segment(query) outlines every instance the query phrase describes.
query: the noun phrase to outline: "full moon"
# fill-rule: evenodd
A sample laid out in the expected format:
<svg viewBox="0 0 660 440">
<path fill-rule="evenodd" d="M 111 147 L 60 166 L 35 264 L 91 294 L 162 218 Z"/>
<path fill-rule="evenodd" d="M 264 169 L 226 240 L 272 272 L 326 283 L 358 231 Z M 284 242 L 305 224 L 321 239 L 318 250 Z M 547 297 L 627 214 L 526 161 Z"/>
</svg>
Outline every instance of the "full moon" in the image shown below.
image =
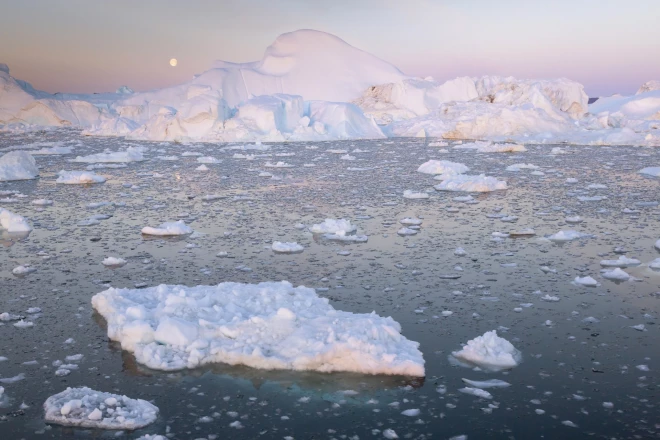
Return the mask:
<svg viewBox="0 0 660 440">
<path fill-rule="evenodd" d="M 177 66 L 178 62 L 176 58 L 171 58 L 169 62 L 170 66 L 175 67 Z"/>
</svg>

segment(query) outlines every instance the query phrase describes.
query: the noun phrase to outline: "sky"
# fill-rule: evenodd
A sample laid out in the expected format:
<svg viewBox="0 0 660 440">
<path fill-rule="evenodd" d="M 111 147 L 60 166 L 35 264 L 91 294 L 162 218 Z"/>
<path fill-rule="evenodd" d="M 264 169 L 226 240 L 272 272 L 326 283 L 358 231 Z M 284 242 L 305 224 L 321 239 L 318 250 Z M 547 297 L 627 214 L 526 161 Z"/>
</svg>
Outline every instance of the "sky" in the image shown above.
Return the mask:
<svg viewBox="0 0 660 440">
<path fill-rule="evenodd" d="M 258 60 L 279 34 L 299 29 L 314 29 L 335 34 L 352 45 L 394 64 L 406 74 L 445 80 L 461 76 L 501 75 L 522 78 L 547 78 L 566 77 L 582 83 L 590 96 L 606 96 L 615 93 L 632 94 L 646 81 L 660 78 L 660 0 L 555 0 L 551 1 L 511 0 L 105 0 L 2 0 L 0 19 L 0 63 L 8 64 L 14 77 L 31 82 L 35 88 L 51 92 L 83 93 L 113 91 L 125 84 L 139 92 L 179 84 L 208 69 L 215 60 L 245 62 Z M 169 65 L 171 57 L 179 60 L 176 68 Z"/>
</svg>

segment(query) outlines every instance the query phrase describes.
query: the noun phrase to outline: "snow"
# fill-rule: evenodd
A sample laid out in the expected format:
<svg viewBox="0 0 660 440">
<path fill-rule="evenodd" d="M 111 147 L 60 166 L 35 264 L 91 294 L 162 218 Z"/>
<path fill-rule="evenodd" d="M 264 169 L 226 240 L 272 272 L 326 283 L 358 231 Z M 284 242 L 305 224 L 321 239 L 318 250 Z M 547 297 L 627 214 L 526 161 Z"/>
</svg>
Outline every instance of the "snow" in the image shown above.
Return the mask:
<svg viewBox="0 0 660 440">
<path fill-rule="evenodd" d="M 99 183 L 103 183 L 106 179 L 102 176 L 98 175 L 93 172 L 89 171 L 65 171 L 63 170 L 58 173 L 58 177 L 55 183 L 68 184 L 80 184 Z"/>
<path fill-rule="evenodd" d="M 515 367 L 518 365 L 521 359 L 521 353 L 507 340 L 498 336 L 496 330 L 492 330 L 467 342 L 461 350 L 452 353 L 453 357 L 460 361 L 475 365 L 485 370 L 498 371 Z"/>
<path fill-rule="evenodd" d="M 507 189 L 507 185 L 505 181 L 501 181 L 494 177 L 486 176 L 482 174 L 477 176 L 460 174 L 458 175 L 443 175 L 439 176 L 442 181 L 439 185 L 435 185 L 434 188 L 439 191 L 454 191 L 477 192 L 488 192 Z"/>
<path fill-rule="evenodd" d="M 193 229 L 187 226 L 183 220 L 173 222 L 167 222 L 163 223 L 156 228 L 150 227 L 149 226 L 142 228 L 141 233 L 145 235 L 166 236 L 170 236 L 185 235 L 193 233 Z"/>
<path fill-rule="evenodd" d="M 352 225 L 350 221 L 345 219 L 325 219 L 323 223 L 313 225 L 309 228 L 310 232 L 317 234 L 339 234 L 337 233 L 349 234 L 357 231 L 357 226 Z"/>
<path fill-rule="evenodd" d="M 108 321 L 108 338 L 121 342 L 122 348 L 134 354 L 138 362 L 157 370 L 176 370 L 219 362 L 265 369 L 314 370 L 322 372 L 347 371 L 370 374 L 397 374 L 415 376 L 424 376 L 424 361 L 416 343 L 401 336 L 401 326 L 391 318 L 384 318 L 374 314 L 357 314 L 335 310 L 325 298 L 320 298 L 313 289 L 293 286 L 285 281 L 254 284 L 222 283 L 215 286 L 192 287 L 163 285 L 145 289 L 109 289 L 93 296 L 92 305 Z"/>
<path fill-rule="evenodd" d="M 23 151 L 12 151 L 0 157 L 0 181 L 28 180 L 36 178 L 39 174 L 35 159 L 27 152 Z"/>
<path fill-rule="evenodd" d="M 144 161 L 145 159 L 143 155 L 144 148 L 138 147 L 128 147 L 125 151 L 117 152 L 110 152 L 94 154 L 86 156 L 79 156 L 72 160 L 73 162 L 90 163 L 124 163 Z"/>
<path fill-rule="evenodd" d="M 25 218 L 6 209 L 0 207 L 0 227 L 10 233 L 26 232 L 30 232 L 32 229 L 27 222 Z"/>
<path fill-rule="evenodd" d="M 44 404 L 45 422 L 68 426 L 101 429 L 132 430 L 139 429 L 152 423 L 156 420 L 159 410 L 156 406 L 142 399 L 133 399 L 126 396 L 97 391 L 84 387 L 69 388 L 48 398 Z"/>
<path fill-rule="evenodd" d="M 275 241 L 272 245 L 272 250 L 277 253 L 298 253 L 303 251 L 304 247 L 295 242 L 283 242 Z"/>
<path fill-rule="evenodd" d="M 436 174 L 462 174 L 470 170 L 465 164 L 448 161 L 440 160 L 430 160 L 419 166 L 417 171 L 421 173 L 438 175 Z"/>
</svg>

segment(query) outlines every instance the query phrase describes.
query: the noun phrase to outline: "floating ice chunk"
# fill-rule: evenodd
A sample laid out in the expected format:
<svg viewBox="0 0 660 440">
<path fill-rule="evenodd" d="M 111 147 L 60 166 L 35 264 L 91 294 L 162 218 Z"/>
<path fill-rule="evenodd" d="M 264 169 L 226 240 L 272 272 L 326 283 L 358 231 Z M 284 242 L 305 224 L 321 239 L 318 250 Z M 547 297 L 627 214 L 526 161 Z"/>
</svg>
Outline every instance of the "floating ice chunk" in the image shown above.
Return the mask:
<svg viewBox="0 0 660 440">
<path fill-rule="evenodd" d="M 113 257 L 106 257 L 101 263 L 105 266 L 121 266 L 126 265 L 127 261 L 121 258 Z"/>
<path fill-rule="evenodd" d="M 55 146 L 48 148 L 42 148 L 38 150 L 29 152 L 32 155 L 61 155 L 72 154 L 73 150 L 73 147 L 67 146 Z"/>
<path fill-rule="evenodd" d="M 540 298 L 543 300 L 549 302 L 557 302 L 561 299 L 560 298 L 556 296 L 552 296 L 548 294 L 547 294 Z"/>
<path fill-rule="evenodd" d="M 519 163 L 508 166 L 505 171 L 510 171 L 517 172 L 521 170 L 522 169 L 527 169 L 536 170 L 540 168 L 541 167 L 531 164 L 522 163 Z"/>
<path fill-rule="evenodd" d="M 398 439 L 399 437 L 396 432 L 392 429 L 386 429 L 384 430 L 383 431 L 383 435 L 386 439 L 391 440 Z"/>
<path fill-rule="evenodd" d="M 32 229 L 27 222 L 25 218 L 6 209 L 0 207 L 0 228 L 5 230 L 10 233 L 26 232 L 30 232 Z"/>
<path fill-rule="evenodd" d="M 610 270 L 602 270 L 601 276 L 606 279 L 614 281 L 626 281 L 630 279 L 630 275 L 618 267 L 614 268 L 616 269 Z"/>
<path fill-rule="evenodd" d="M 566 223 L 580 223 L 584 220 L 579 216 L 574 216 L 572 217 L 566 217 L 565 220 Z"/>
<path fill-rule="evenodd" d="M 569 427 L 578 428 L 578 425 L 569 420 L 566 420 L 561 422 L 562 424 Z"/>
<path fill-rule="evenodd" d="M 517 230 L 515 231 L 511 231 L 508 235 L 512 237 L 517 237 L 532 236 L 536 234 L 535 230 L 531 228 L 526 228 L 524 229 Z"/>
<path fill-rule="evenodd" d="M 566 154 L 566 151 L 559 147 L 553 147 L 550 154 L 556 155 L 557 154 Z"/>
<path fill-rule="evenodd" d="M 498 336 L 496 329 L 485 333 L 471 340 L 459 351 L 452 353 L 452 356 L 460 361 L 475 365 L 484 369 L 495 371 L 512 368 L 518 365 L 521 359 L 521 353 L 507 340 Z"/>
<path fill-rule="evenodd" d="M 587 234 L 572 230 L 562 230 L 547 237 L 549 240 L 556 241 L 569 241 L 582 238 L 591 237 L 589 234 Z"/>
<path fill-rule="evenodd" d="M 449 175 L 462 174 L 470 170 L 465 164 L 448 161 L 440 160 L 429 160 L 420 166 L 417 171 L 421 173 L 438 175 L 439 174 L 445 174 Z"/>
<path fill-rule="evenodd" d="M 579 276 L 574 279 L 573 284 L 577 285 L 581 285 L 591 287 L 595 287 L 599 285 L 597 281 L 596 280 L 589 276 L 583 277 L 579 277 Z"/>
<path fill-rule="evenodd" d="M 171 370 L 190 368 L 217 362 L 267 369 L 315 370 L 323 372 L 348 371 L 371 374 L 397 374 L 415 376 L 424 376 L 424 362 L 418 344 L 401 336 L 401 326 L 390 317 L 382 318 L 375 314 L 356 314 L 335 310 L 325 298 L 320 298 L 313 289 L 302 287 L 294 288 L 289 282 L 251 284 L 223 283 L 216 286 L 201 286 L 193 287 L 164 285 L 145 289 L 110 289 L 93 296 L 92 305 L 108 321 L 108 338 L 120 342 L 124 349 L 134 354 L 138 362 L 154 369 Z"/>
<path fill-rule="evenodd" d="M 573 184 L 573 183 L 577 183 L 578 181 L 578 179 L 574 178 L 567 178 L 566 181 L 566 183 Z"/>
<path fill-rule="evenodd" d="M 502 152 L 523 152 L 527 151 L 523 145 L 506 143 L 504 144 L 496 144 L 489 141 L 478 141 L 473 143 L 467 143 L 459 145 L 455 145 L 453 149 L 473 149 L 483 153 Z"/>
<path fill-rule="evenodd" d="M 198 157 L 197 160 L 198 163 L 207 164 L 215 164 L 220 163 L 223 161 L 213 157 L 209 156 L 206 156 L 202 157 Z"/>
<path fill-rule="evenodd" d="M 512 384 L 498 379 L 493 379 L 482 381 L 475 381 L 463 378 L 462 377 L 462 381 L 468 385 L 475 388 L 485 389 L 490 388 L 501 388 L 508 387 Z"/>
<path fill-rule="evenodd" d="M 356 159 L 356 157 L 354 156 L 348 155 L 350 154 L 346 154 L 340 157 L 341 161 L 342 160 L 352 161 Z"/>
<path fill-rule="evenodd" d="M 492 399 L 492 394 L 480 388 L 465 387 L 460 389 L 458 391 L 478 397 L 486 399 Z"/>
<path fill-rule="evenodd" d="M 435 142 L 431 142 L 427 145 L 430 147 L 448 147 L 449 145 L 449 143 L 445 141 L 437 141 Z"/>
<path fill-rule="evenodd" d="M 207 171 L 210 169 L 204 164 L 201 165 L 196 168 L 194 168 L 198 171 Z"/>
<path fill-rule="evenodd" d="M 0 181 L 4 181 L 27 180 L 36 178 L 39 174 L 35 159 L 28 152 L 22 151 L 12 151 L 0 157 Z"/>
<path fill-rule="evenodd" d="M 41 206 L 48 206 L 53 204 L 53 202 L 52 200 L 44 199 L 37 199 L 30 202 L 34 205 Z"/>
<path fill-rule="evenodd" d="M 585 202 L 586 201 L 601 201 L 607 199 L 607 196 L 578 196 L 578 200 L 581 201 Z"/>
<path fill-rule="evenodd" d="M 24 373 L 20 373 L 17 375 L 12 377 L 4 378 L 0 378 L 0 383 L 9 384 L 15 383 L 19 381 L 24 380 L 26 376 L 25 375 Z"/>
<path fill-rule="evenodd" d="M 295 242 L 283 242 L 275 241 L 272 245 L 272 250 L 278 253 L 299 253 L 303 251 L 304 247 Z"/>
<path fill-rule="evenodd" d="M 124 163 L 144 161 L 145 159 L 143 155 L 144 147 L 129 147 L 126 151 L 118 152 L 101 153 L 84 156 L 79 156 L 72 160 L 72 162 L 91 163 Z"/>
<path fill-rule="evenodd" d="M 141 233 L 146 235 L 167 236 L 171 236 L 184 235 L 193 233 L 193 229 L 186 225 L 183 219 L 175 222 L 167 222 L 163 223 L 156 228 L 150 227 L 144 227 L 141 231 Z"/>
<path fill-rule="evenodd" d="M 657 250 L 660 250 L 660 239 L 654 243 L 656 244 L 654 245 Z"/>
<path fill-rule="evenodd" d="M 641 175 L 642 174 L 654 177 L 660 177 L 660 167 L 648 167 L 642 169 L 638 171 Z"/>
<path fill-rule="evenodd" d="M 652 269 L 656 270 L 660 270 L 660 258 L 656 258 L 656 259 L 649 263 L 649 267 Z"/>
<path fill-rule="evenodd" d="M 96 391 L 86 387 L 68 388 L 64 391 L 48 398 L 44 403 L 45 417 L 45 422 L 68 426 L 102 429 L 135 430 L 151 424 L 156 420 L 159 410 L 156 406 L 144 400 L 138 399 L 132 399 L 125 396 Z M 106 402 L 113 402 L 112 406 Z"/>
<path fill-rule="evenodd" d="M 368 236 L 364 235 L 351 234 L 347 234 L 342 231 L 332 234 L 323 234 L 323 238 L 327 240 L 350 242 L 363 243 L 368 241 Z"/>
<path fill-rule="evenodd" d="M 57 178 L 56 183 L 67 184 L 81 184 L 98 183 L 102 183 L 106 181 L 105 178 L 90 171 L 65 171 L 63 170 L 58 173 L 59 177 Z"/>
<path fill-rule="evenodd" d="M 454 254 L 456 256 L 463 256 L 467 255 L 467 252 L 461 247 L 459 247 L 455 249 Z"/>
<path fill-rule="evenodd" d="M 24 276 L 37 270 L 36 268 L 29 266 L 25 266 L 22 265 L 15 267 L 12 271 L 13 274 L 19 276 Z"/>
<path fill-rule="evenodd" d="M 407 199 L 426 199 L 430 198 L 428 193 L 420 192 L 415 192 L 411 190 L 405 190 L 403 194 L 403 197 Z"/>
<path fill-rule="evenodd" d="M 606 267 L 618 267 L 623 268 L 637 266 L 642 262 L 636 259 L 630 258 L 625 257 L 627 256 L 622 255 L 616 260 L 601 260 L 600 265 Z"/>
<path fill-rule="evenodd" d="M 397 232 L 398 235 L 403 236 L 408 236 L 415 235 L 419 232 L 416 230 L 405 227 L 402 228 L 400 228 Z"/>
<path fill-rule="evenodd" d="M 404 218 L 398 221 L 400 223 L 406 226 L 417 226 L 421 225 L 423 221 L 421 219 L 412 217 L 414 218 Z"/>
<path fill-rule="evenodd" d="M 34 323 L 29 321 L 26 321 L 22 319 L 17 322 L 14 323 L 13 326 L 19 328 L 26 328 L 33 327 Z"/>
<path fill-rule="evenodd" d="M 461 175 L 440 175 L 443 181 L 438 185 L 434 186 L 435 189 L 439 191 L 455 191 L 478 192 L 487 192 L 499 190 L 507 190 L 507 182 L 498 180 L 494 177 L 486 176 L 482 174 L 477 176 Z"/>
<path fill-rule="evenodd" d="M 452 200 L 457 202 L 461 202 L 465 203 L 466 202 L 470 202 L 474 200 L 474 199 L 472 196 L 468 195 L 464 196 L 458 196 L 453 198 Z"/>
<path fill-rule="evenodd" d="M 272 163 L 268 161 L 264 164 L 264 167 L 275 168 L 290 168 L 294 166 L 285 162 L 280 161 L 276 163 Z"/>
<path fill-rule="evenodd" d="M 334 234 L 342 232 L 345 234 L 352 233 L 357 231 L 357 227 L 351 224 L 349 220 L 343 219 L 326 219 L 323 223 L 317 224 L 312 225 L 309 229 L 312 233 L 318 233 L 316 234 L 327 233 Z"/>
<path fill-rule="evenodd" d="M 646 329 L 645 324 L 638 324 L 630 327 L 632 328 L 639 331 L 646 331 Z M 16 325 L 18 324 L 13 324 Z"/>
<path fill-rule="evenodd" d="M 418 416 L 420 414 L 420 410 L 418 409 L 407 409 L 409 410 L 404 410 L 401 414 L 405 416 L 414 417 Z"/>
</svg>

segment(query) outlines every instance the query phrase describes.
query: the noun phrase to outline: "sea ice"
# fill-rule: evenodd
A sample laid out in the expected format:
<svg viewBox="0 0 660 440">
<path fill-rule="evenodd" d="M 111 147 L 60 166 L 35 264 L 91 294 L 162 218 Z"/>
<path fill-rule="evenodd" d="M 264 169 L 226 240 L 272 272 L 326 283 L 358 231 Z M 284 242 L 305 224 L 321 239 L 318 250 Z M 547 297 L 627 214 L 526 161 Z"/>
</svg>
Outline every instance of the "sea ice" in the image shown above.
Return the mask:
<svg viewBox="0 0 660 440">
<path fill-rule="evenodd" d="M 275 241 L 272 245 L 272 250 L 277 253 L 298 253 L 303 251 L 304 247 L 295 242 L 283 242 Z"/>
<path fill-rule="evenodd" d="M 353 232 L 357 231 L 357 227 L 351 224 L 349 220 L 343 219 L 327 219 L 322 223 L 313 225 L 309 228 L 310 232 L 317 234 L 323 234 L 327 233 L 332 234 L 336 234 L 342 232 L 345 234 L 353 233 Z"/>
<path fill-rule="evenodd" d="M 439 185 L 434 186 L 435 189 L 439 191 L 455 191 L 478 192 L 488 192 L 507 189 L 507 185 L 505 181 L 498 180 L 494 177 L 486 176 L 482 174 L 477 176 L 463 175 L 448 175 L 450 176 L 441 175 L 442 181 Z"/>
<path fill-rule="evenodd" d="M 460 389 L 458 391 L 478 397 L 486 399 L 492 399 L 492 394 L 480 388 L 465 387 Z"/>
<path fill-rule="evenodd" d="M 618 267 L 611 270 L 603 270 L 601 273 L 602 277 L 609 280 L 618 281 L 626 281 L 630 279 L 630 275 Z"/>
<path fill-rule="evenodd" d="M 577 285 L 581 285 L 591 287 L 595 287 L 599 285 L 597 281 L 591 277 L 589 276 L 583 277 L 579 277 L 579 276 L 575 278 L 573 283 Z"/>
<path fill-rule="evenodd" d="M 125 396 L 96 391 L 86 387 L 68 388 L 64 391 L 50 397 L 44 402 L 45 422 L 68 426 L 102 429 L 133 430 L 141 428 L 152 423 L 156 420 L 159 410 L 156 406 L 142 399 L 132 399 Z"/>
<path fill-rule="evenodd" d="M 12 151 L 0 157 L 0 181 L 28 180 L 36 178 L 39 174 L 35 159 L 28 152 L 22 151 Z"/>
<path fill-rule="evenodd" d="M 92 297 L 92 306 L 108 321 L 108 338 L 120 342 L 124 349 L 134 354 L 138 362 L 157 370 L 173 370 L 196 367 L 209 363 L 222 362 L 234 365 L 239 364 L 265 369 L 315 370 L 323 372 L 348 371 L 371 374 L 397 374 L 415 376 L 424 376 L 424 362 L 418 344 L 400 335 L 401 326 L 391 318 L 383 318 L 375 314 L 357 314 L 335 310 L 326 298 L 320 298 L 313 289 L 302 287 L 294 288 L 289 282 L 250 284 L 227 283 L 214 286 L 187 287 L 162 285 L 144 289 L 108 289 Z"/>
<path fill-rule="evenodd" d="M 167 236 L 171 236 L 184 235 L 193 233 L 193 229 L 186 225 L 183 220 L 172 222 L 167 222 L 163 223 L 156 228 L 150 227 L 144 227 L 141 231 L 141 233 L 146 235 Z"/>
<path fill-rule="evenodd" d="M 440 160 L 429 160 L 420 166 L 417 171 L 421 173 L 438 175 L 439 174 L 462 174 L 470 170 L 465 164 L 448 161 Z"/>
<path fill-rule="evenodd" d="M 101 263 L 105 266 L 122 266 L 126 264 L 127 263 L 125 259 L 114 257 L 106 257 Z"/>
<path fill-rule="evenodd" d="M 508 387 L 512 384 L 498 379 L 493 379 L 482 381 L 476 381 L 463 378 L 462 377 L 462 381 L 466 384 L 472 387 L 477 388 L 483 389 L 490 388 L 501 388 Z"/>
<path fill-rule="evenodd" d="M 631 258 L 627 258 L 626 256 L 622 255 L 616 260 L 601 260 L 600 262 L 601 266 L 608 267 L 617 267 L 624 268 L 636 266 L 640 265 L 642 261 L 635 259 Z"/>
<path fill-rule="evenodd" d="M 475 365 L 486 370 L 497 371 L 512 368 L 517 366 L 521 359 L 521 353 L 507 340 L 498 336 L 496 329 L 488 332 L 469 341 L 460 351 L 452 352 L 452 356 L 460 361 Z"/>
<path fill-rule="evenodd" d="M 102 183 L 106 181 L 105 178 L 90 171 L 65 171 L 63 170 L 58 173 L 58 177 L 55 183 L 68 184 L 81 184 L 98 183 Z"/>
<path fill-rule="evenodd" d="M 6 209 L 0 207 L 0 227 L 10 233 L 26 232 L 30 232 L 32 229 L 27 222 L 25 218 Z"/>
</svg>

